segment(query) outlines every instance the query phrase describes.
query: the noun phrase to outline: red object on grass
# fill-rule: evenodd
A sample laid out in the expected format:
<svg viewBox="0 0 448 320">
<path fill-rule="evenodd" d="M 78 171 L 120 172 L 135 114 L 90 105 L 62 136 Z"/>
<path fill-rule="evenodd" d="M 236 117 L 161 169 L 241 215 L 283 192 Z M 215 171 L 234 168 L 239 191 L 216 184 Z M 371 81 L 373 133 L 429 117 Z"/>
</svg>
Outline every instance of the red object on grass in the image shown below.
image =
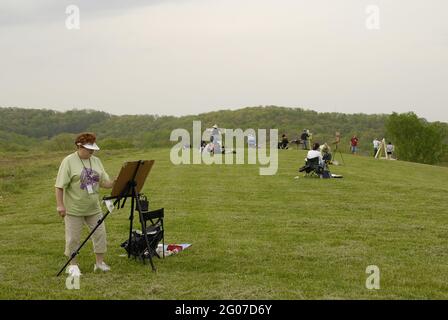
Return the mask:
<svg viewBox="0 0 448 320">
<path fill-rule="evenodd" d="M 184 248 L 180 245 L 173 244 L 169 244 L 167 247 L 167 250 L 170 251 L 174 251 L 176 249 L 178 251 L 182 251 L 183 249 Z"/>
</svg>

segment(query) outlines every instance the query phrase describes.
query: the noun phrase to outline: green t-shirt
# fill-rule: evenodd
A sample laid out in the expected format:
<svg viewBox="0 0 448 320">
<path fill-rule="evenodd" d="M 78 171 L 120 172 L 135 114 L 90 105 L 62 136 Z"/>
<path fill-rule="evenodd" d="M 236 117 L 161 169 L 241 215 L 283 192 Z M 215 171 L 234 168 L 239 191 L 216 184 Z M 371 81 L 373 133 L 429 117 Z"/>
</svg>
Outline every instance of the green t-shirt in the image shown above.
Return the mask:
<svg viewBox="0 0 448 320">
<path fill-rule="evenodd" d="M 88 216 L 101 213 L 99 197 L 99 190 L 100 184 L 104 181 L 109 181 L 110 179 L 103 166 L 99 158 L 92 156 L 88 159 L 80 159 L 77 152 L 75 152 L 64 158 L 60 166 L 56 180 L 55 187 L 64 189 L 64 204 L 67 214 L 77 216 Z"/>
</svg>

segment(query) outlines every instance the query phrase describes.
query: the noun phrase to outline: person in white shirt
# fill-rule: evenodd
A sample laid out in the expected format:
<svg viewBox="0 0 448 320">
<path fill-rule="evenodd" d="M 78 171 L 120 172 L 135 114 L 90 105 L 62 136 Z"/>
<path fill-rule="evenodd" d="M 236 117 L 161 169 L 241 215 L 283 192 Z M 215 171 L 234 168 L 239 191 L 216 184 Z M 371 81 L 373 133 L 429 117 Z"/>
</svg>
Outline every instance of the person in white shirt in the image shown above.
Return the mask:
<svg viewBox="0 0 448 320">
<path fill-rule="evenodd" d="M 313 150 L 308 151 L 307 155 L 307 159 L 312 159 L 318 157 L 319 159 L 319 164 L 321 165 L 325 164 L 323 162 L 322 154 L 319 149 L 320 148 L 320 144 L 318 143 L 314 143 L 312 149 Z"/>
<path fill-rule="evenodd" d="M 213 139 L 211 138 L 210 140 L 213 142 L 217 142 L 221 140 L 220 137 L 221 133 L 216 123 L 212 128 L 211 137 L 213 137 Z"/>
<path fill-rule="evenodd" d="M 373 141 L 374 152 L 373 156 L 376 157 L 376 155 L 380 146 L 381 143 L 376 137 Z"/>
<path fill-rule="evenodd" d="M 214 126 L 213 124 L 210 140 L 210 142 L 213 143 L 213 152 L 219 154 L 217 153 L 221 153 L 221 132 L 219 129 L 217 124 L 215 124 Z"/>
<path fill-rule="evenodd" d="M 391 160 L 392 154 L 394 151 L 394 146 L 390 141 L 386 146 L 387 159 Z"/>
</svg>

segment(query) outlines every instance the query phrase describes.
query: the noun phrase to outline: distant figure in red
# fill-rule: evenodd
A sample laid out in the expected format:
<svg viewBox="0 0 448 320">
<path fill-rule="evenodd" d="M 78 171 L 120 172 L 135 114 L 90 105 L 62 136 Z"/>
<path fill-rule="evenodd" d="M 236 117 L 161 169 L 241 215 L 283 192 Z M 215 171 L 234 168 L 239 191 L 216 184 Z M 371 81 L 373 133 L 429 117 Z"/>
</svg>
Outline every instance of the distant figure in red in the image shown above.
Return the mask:
<svg viewBox="0 0 448 320">
<path fill-rule="evenodd" d="M 355 134 L 351 139 L 351 150 L 352 154 L 357 154 L 358 148 L 358 144 L 359 140 L 356 136 Z"/>
</svg>

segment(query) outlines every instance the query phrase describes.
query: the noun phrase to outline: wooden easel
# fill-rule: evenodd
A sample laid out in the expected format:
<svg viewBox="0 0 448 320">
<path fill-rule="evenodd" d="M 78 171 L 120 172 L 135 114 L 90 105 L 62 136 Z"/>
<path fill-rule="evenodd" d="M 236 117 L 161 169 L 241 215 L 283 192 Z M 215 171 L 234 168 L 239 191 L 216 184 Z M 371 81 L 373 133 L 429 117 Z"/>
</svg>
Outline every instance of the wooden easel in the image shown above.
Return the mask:
<svg viewBox="0 0 448 320">
<path fill-rule="evenodd" d="M 387 159 L 386 148 L 386 141 L 384 137 L 380 144 L 377 152 L 375 156 L 376 159 L 383 159 Z M 382 157 L 381 156 L 381 153 L 385 154 L 384 155 L 384 157 Z"/>
</svg>

